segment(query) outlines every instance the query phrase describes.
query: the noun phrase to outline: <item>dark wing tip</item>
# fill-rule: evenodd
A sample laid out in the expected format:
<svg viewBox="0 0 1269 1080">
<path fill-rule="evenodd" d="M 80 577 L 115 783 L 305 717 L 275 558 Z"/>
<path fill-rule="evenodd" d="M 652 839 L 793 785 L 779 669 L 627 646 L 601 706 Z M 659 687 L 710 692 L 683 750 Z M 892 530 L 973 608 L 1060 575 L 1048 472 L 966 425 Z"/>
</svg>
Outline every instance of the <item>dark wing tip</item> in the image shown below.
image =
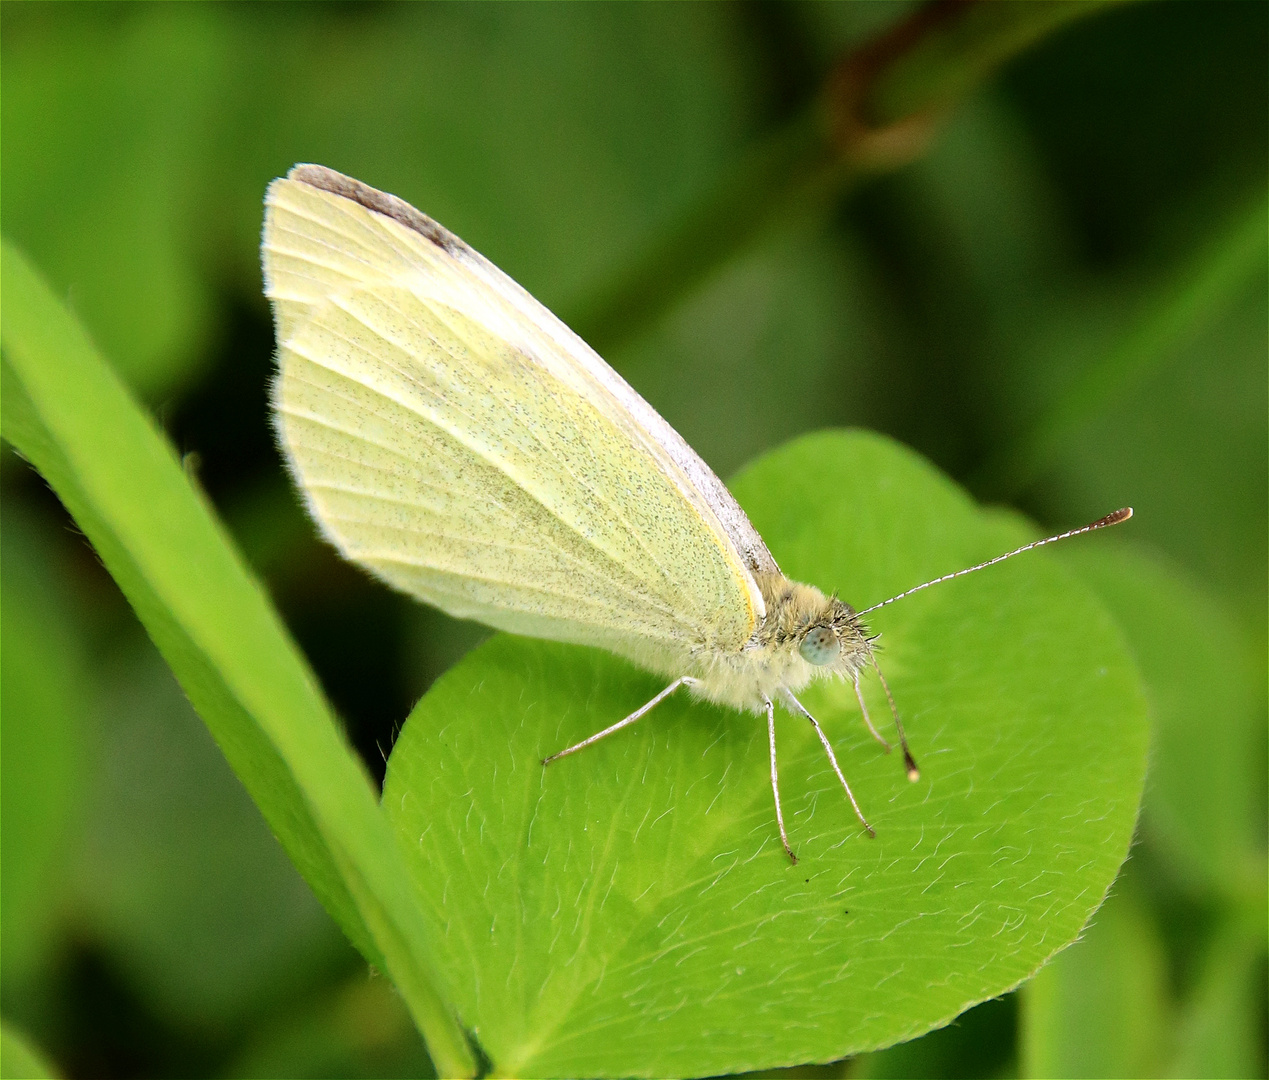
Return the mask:
<svg viewBox="0 0 1269 1080">
<path fill-rule="evenodd" d="M 321 165 L 302 163 L 294 166 L 287 174 L 290 179 L 351 200 L 368 209 L 388 217 L 418 233 L 451 255 L 467 252 L 467 247 L 458 237 L 402 199 L 374 188 L 351 177 Z"/>
</svg>

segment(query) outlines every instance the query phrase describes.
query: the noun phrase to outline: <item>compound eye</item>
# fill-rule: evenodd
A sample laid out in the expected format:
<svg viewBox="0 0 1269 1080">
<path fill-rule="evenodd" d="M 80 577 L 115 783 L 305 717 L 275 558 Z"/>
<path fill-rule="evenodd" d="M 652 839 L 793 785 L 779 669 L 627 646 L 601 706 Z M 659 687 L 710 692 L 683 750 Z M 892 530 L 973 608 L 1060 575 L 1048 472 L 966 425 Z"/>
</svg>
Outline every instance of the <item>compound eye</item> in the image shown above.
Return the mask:
<svg viewBox="0 0 1269 1080">
<path fill-rule="evenodd" d="M 809 631 L 800 646 L 799 651 L 804 660 L 814 665 L 821 666 L 834 662 L 839 656 L 839 645 L 836 633 L 830 627 L 818 626 Z"/>
</svg>

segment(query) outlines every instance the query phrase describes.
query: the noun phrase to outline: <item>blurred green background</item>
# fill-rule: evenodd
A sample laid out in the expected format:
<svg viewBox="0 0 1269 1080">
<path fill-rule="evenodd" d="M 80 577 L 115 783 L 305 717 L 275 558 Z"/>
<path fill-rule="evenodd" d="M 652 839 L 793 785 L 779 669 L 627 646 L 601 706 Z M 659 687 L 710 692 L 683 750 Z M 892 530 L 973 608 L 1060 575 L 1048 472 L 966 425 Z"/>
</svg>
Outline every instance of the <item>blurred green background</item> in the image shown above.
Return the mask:
<svg viewBox="0 0 1269 1080">
<path fill-rule="evenodd" d="M 907 441 L 984 499 L 1015 506 L 1056 530 L 1132 503 L 1139 517 L 1097 551 L 1066 551 L 1120 617 L 1151 689 L 1157 729 L 1140 839 L 1110 900 L 1081 941 L 1020 993 L 980 1006 L 932 1036 L 813 1075 L 1266 1075 L 1266 595 L 1269 414 L 1265 205 L 1269 156 L 1269 6 L 1254 2 L 1116 5 L 1061 30 L 1019 56 L 951 113 L 921 160 L 845 189 L 823 209 L 767 230 L 629 334 L 589 326 L 604 355 L 725 477 L 758 452 L 815 427 L 863 424 Z M 0 12 L 0 221 L 70 304 L 162 424 L 266 584 L 376 776 L 406 713 L 431 681 L 486 633 L 386 592 L 318 543 L 283 476 L 266 415 L 273 335 L 256 257 L 264 186 L 296 161 L 319 161 L 404 197 L 464 237 L 565 319 L 595 311 L 594 299 L 734 174 L 750 149 L 803 116 L 837 59 L 906 13 L 907 4 L 754 3 L 699 5 L 4 5 Z M 69 1076 L 424 1076 L 430 1065 L 390 985 L 369 973 L 296 875 L 113 584 L 46 486 L 6 445 L 0 466 L 2 777 L 0 1010 Z"/>
</svg>

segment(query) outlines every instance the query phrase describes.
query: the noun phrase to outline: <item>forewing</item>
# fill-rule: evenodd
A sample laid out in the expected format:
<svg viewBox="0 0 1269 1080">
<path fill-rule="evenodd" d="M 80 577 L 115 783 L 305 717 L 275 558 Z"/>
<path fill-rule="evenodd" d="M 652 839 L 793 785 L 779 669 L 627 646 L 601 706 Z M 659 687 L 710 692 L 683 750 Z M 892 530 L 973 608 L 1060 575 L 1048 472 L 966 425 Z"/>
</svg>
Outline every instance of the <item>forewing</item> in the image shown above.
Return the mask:
<svg viewBox="0 0 1269 1080">
<path fill-rule="evenodd" d="M 739 648 L 750 636 L 762 609 L 745 560 L 708 506 L 683 491 L 690 483 L 611 390 L 565 355 L 547 330 L 527 325 L 521 298 L 546 313 L 513 283 L 515 304 L 506 303 L 507 278 L 415 210 L 394 199 L 374 211 L 356 199 L 289 178 L 270 186 L 264 244 L 266 285 L 278 318 L 280 372 L 274 395 L 280 437 L 315 518 L 340 550 L 393 584 L 454 614 L 522 633 L 602 645 L 654 667 L 683 669 L 685 650 Z"/>
<path fill-rule="evenodd" d="M 402 200 L 319 165 L 299 165 L 271 187 L 269 201 L 284 204 L 335 227 L 337 236 L 323 235 L 327 249 L 317 254 L 337 274 L 370 272 L 390 277 L 423 269 L 422 286 L 434 295 L 449 295 L 456 305 L 522 348 L 531 358 L 589 398 L 660 461 L 689 501 L 693 502 L 738 554 L 747 570 L 754 573 L 779 572 L 776 564 L 756 530 L 728 490 L 681 436 L 582 340 L 518 284 L 444 228 Z M 291 264 L 278 272 L 291 271 L 289 281 L 278 280 L 279 294 L 304 296 L 327 281 L 324 271 L 315 282 L 311 263 Z M 394 221 L 405 229 L 383 246 L 383 218 Z M 329 249 L 331 243 L 351 242 L 348 250 L 336 254 Z M 341 196 L 323 203 L 314 197 L 319 191 Z M 763 602 L 756 586 L 750 595 L 760 611 Z M 280 322 L 288 316 L 286 303 L 279 310 Z"/>
</svg>

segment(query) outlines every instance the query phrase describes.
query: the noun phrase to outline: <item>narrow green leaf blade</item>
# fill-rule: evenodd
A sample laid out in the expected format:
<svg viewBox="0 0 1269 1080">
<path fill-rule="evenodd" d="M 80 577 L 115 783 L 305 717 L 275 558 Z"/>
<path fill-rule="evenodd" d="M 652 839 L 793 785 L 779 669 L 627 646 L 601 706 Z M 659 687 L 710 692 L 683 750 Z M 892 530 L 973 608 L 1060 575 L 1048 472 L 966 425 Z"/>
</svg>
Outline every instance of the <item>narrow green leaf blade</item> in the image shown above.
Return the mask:
<svg viewBox="0 0 1269 1080">
<path fill-rule="evenodd" d="M 195 493 L 159 432 L 134 403 L 79 327 L 15 248 L 6 243 L 3 250 L 4 435 L 42 472 L 98 551 L 246 787 L 314 891 L 364 955 L 385 968 L 402 992 L 442 1072 L 465 1075 L 473 1068 L 470 1048 L 435 987 L 422 924 L 393 839 L 375 802 L 368 778 L 341 737 L 314 678 L 208 507 Z"/>
<path fill-rule="evenodd" d="M 469 973 L 461 1005 L 499 1071 L 513 1075 L 703 1075 L 829 1060 L 911 1038 L 1016 985 L 1078 934 L 1120 867 L 1136 821 L 1146 759 L 1145 703 L 1135 668 L 1113 621 L 1086 588 L 1042 552 L 918 595 L 876 614 L 885 671 L 924 771 L 911 785 L 896 755 L 883 755 L 864 727 L 850 686 L 823 683 L 802 697 L 825 726 L 877 836 L 864 836 L 808 724 L 784 713 L 777 716 L 782 793 L 799 864 L 791 867 L 780 846 L 772 807 L 765 724 L 760 718 L 673 697 L 633 728 L 544 770 L 540 758 L 618 719 L 659 691 L 663 683 L 597 651 L 496 636 L 440 680 L 408 721 L 390 759 L 383 804 L 397 825 L 446 970 Z M 747 469 L 733 487 L 786 573 L 841 593 L 859 608 L 1018 544 L 1018 523 L 978 511 L 963 493 L 910 451 L 865 433 L 826 433 L 797 440 Z M 888 712 L 874 680 L 865 687 L 875 720 Z"/>
</svg>

